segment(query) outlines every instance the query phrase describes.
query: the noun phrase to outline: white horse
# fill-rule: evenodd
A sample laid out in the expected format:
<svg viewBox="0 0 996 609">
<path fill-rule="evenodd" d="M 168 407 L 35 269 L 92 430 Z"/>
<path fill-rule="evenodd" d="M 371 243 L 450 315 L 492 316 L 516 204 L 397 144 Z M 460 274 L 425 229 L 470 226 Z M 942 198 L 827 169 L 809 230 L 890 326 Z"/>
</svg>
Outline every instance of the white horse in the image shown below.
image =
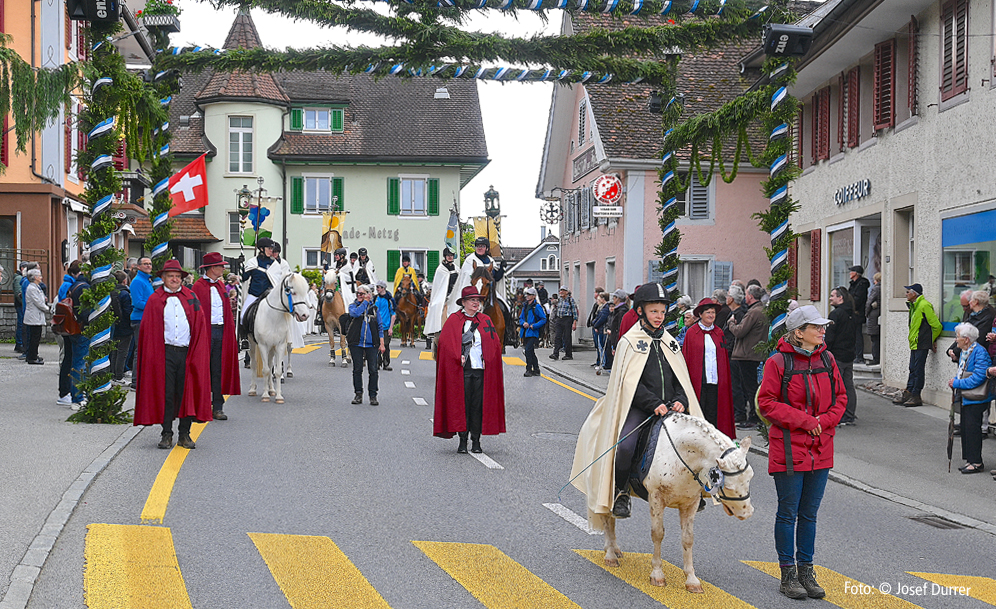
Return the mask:
<svg viewBox="0 0 996 609">
<path fill-rule="evenodd" d="M 658 439 L 652 465 L 643 483 L 648 492 L 652 523 L 651 531 L 654 548 L 650 578 L 652 585 L 665 587 L 666 581 L 662 568 L 661 545 L 664 535 L 663 514 L 666 506 L 679 509 L 683 552 L 683 569 L 686 575 L 685 587 L 688 592 L 703 593 L 702 582 L 695 576 L 692 557 L 693 539 L 693 523 L 703 491 L 711 493 L 721 502 L 726 513 L 743 521 L 754 513 L 749 496 L 749 487 L 753 471 L 746 458 L 750 445 L 749 437 L 736 444 L 704 419 L 673 413 L 665 419 Z M 614 518 L 608 516 L 605 528 L 605 565 L 618 568 L 622 552 L 617 545 Z"/>
<path fill-rule="evenodd" d="M 249 339 L 250 343 L 250 353 L 255 354 L 252 380 L 247 396 L 257 396 L 256 380 L 266 375 L 266 387 L 262 398 L 262 402 L 268 402 L 271 396 L 275 396 L 275 403 L 284 404 L 280 383 L 275 380 L 286 353 L 288 333 L 293 320 L 301 321 L 307 319 L 308 313 L 307 293 L 308 287 L 306 279 L 298 273 L 285 274 L 276 287 L 270 290 L 258 305 L 252 334 Z"/>
</svg>

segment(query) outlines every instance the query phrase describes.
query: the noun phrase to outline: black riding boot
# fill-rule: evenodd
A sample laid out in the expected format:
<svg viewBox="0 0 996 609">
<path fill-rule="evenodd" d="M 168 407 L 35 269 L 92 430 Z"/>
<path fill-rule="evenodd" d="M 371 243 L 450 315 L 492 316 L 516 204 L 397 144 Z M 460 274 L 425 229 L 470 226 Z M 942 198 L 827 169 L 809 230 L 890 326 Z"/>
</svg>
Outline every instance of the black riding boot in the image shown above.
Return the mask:
<svg viewBox="0 0 996 609">
<path fill-rule="evenodd" d="M 613 516 L 618 519 L 622 519 L 630 517 L 631 511 L 630 496 L 626 491 L 618 490 L 612 511 Z"/>
<path fill-rule="evenodd" d="M 459 432 L 459 444 L 457 452 L 460 454 L 467 454 L 468 435 L 467 432 Z"/>
<path fill-rule="evenodd" d="M 478 454 L 483 453 L 480 441 L 480 437 L 476 436 L 471 438 L 472 442 L 472 447 L 470 452 Z"/>
</svg>

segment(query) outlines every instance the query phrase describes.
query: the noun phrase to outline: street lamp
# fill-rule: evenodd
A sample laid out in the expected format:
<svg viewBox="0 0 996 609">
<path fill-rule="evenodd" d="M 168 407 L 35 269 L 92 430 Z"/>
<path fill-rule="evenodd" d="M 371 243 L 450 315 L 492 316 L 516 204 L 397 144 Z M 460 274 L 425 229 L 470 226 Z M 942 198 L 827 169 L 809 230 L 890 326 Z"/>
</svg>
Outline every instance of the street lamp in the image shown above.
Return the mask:
<svg viewBox="0 0 996 609">
<path fill-rule="evenodd" d="M 491 185 L 489 191 L 487 191 L 484 195 L 485 212 L 488 217 L 495 219 L 500 215 L 500 207 L 499 194 Z"/>
</svg>

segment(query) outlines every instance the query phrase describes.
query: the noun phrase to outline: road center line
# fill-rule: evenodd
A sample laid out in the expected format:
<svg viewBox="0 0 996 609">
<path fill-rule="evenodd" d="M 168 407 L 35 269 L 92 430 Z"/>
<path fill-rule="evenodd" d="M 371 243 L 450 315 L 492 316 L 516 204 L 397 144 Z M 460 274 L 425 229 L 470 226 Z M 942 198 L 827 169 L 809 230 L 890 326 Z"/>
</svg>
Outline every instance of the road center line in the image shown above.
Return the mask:
<svg viewBox="0 0 996 609">
<path fill-rule="evenodd" d="M 546 503 L 541 504 L 568 522 L 590 535 L 602 535 L 604 532 L 592 529 L 586 519 L 580 516 L 560 503 Z"/>
<path fill-rule="evenodd" d="M 402 369 L 401 372 L 402 375 L 410 375 L 411 373 L 411 371 L 407 369 Z"/>
<path fill-rule="evenodd" d="M 406 381 L 405 384 L 406 388 L 416 388 L 416 384 L 415 383 L 410 381 Z"/>
<path fill-rule="evenodd" d="M 425 399 L 420 397 L 413 397 L 413 400 L 415 404 L 420 406 L 424 406 L 428 405 Z"/>
<path fill-rule="evenodd" d="M 410 365 L 410 360 L 404 360 L 400 363 L 402 363 L 402 365 Z"/>
<path fill-rule="evenodd" d="M 180 469 L 191 450 L 174 446 L 163 465 L 152 487 L 141 515 L 141 522 L 145 524 L 162 524 L 171 493 Z M 208 423 L 194 423 L 191 427 L 191 439 L 196 442 L 199 436 Z"/>
<path fill-rule="evenodd" d="M 486 455 L 482 453 L 470 453 L 473 458 L 474 458 L 490 469 L 504 470 L 504 467 Z"/>
<path fill-rule="evenodd" d="M 571 387 L 546 375 L 541 375 L 541 377 L 547 380 L 571 391 L 577 394 L 587 398 L 593 401 L 598 399 Z"/>
</svg>

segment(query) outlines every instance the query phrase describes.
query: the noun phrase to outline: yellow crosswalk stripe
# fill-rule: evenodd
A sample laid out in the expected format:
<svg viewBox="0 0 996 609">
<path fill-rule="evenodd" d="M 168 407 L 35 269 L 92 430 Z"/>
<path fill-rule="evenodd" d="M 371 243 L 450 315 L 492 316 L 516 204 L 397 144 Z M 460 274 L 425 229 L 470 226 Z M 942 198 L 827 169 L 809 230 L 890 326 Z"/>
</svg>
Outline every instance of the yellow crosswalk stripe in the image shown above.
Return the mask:
<svg viewBox="0 0 996 609">
<path fill-rule="evenodd" d="M 120 608 L 139 609 L 192 609 L 191 604 L 175 553 L 170 528 L 130 525 L 96 524 L 89 524 L 85 542 L 84 602 L 89 609 L 116 609 Z"/>
<path fill-rule="evenodd" d="M 525 362 L 522 358 L 514 356 L 503 356 L 502 358 L 505 364 L 509 365 L 518 366 L 525 366 Z"/>
<path fill-rule="evenodd" d="M 316 343 L 314 344 L 309 344 L 302 348 L 296 348 L 292 349 L 292 354 L 307 354 L 322 348 L 327 345 L 323 343 Z"/>
<path fill-rule="evenodd" d="M 534 608 L 553 609 L 580 609 L 575 603 L 499 550 L 491 545 L 444 542 L 414 541 L 412 543 L 444 570 L 486 607 L 492 609 Z"/>
<path fill-rule="evenodd" d="M 393 359 L 399 358 L 401 354 L 401 350 L 390 350 L 390 357 Z"/>
<path fill-rule="evenodd" d="M 389 605 L 331 539 L 325 537 L 315 536 L 248 533 L 268 567 L 271 573 L 293 609 L 390 609 Z"/>
<path fill-rule="evenodd" d="M 938 585 L 938 589 L 931 586 L 930 591 L 931 596 L 969 596 L 990 605 L 996 606 L 996 580 L 987 577 L 940 574 L 916 572 L 907 572 L 910 574 Z M 955 588 L 955 592 L 950 591 L 945 588 Z"/>
<path fill-rule="evenodd" d="M 816 565 L 815 574 L 818 582 L 826 591 L 826 596 L 824 600 L 844 609 L 919 609 L 920 606 L 890 594 L 884 594 L 878 589 L 826 568 Z M 750 566 L 780 580 L 780 568 L 777 562 L 741 561 Z"/>
<path fill-rule="evenodd" d="M 419 355 L 419 359 L 422 360 L 429 361 L 433 361 L 432 351 L 422 351 Z"/>
<path fill-rule="evenodd" d="M 670 609 L 755 609 L 751 605 L 705 581 L 701 581 L 705 594 L 695 594 L 687 592 L 684 585 L 686 577 L 682 569 L 667 562 L 662 565 L 668 584 L 664 587 L 652 586 L 649 577 L 651 570 L 651 554 L 635 553 L 627 552 L 620 561 L 620 567 L 607 567 L 604 563 L 605 552 L 600 550 L 573 550 L 578 554 L 604 569 L 616 577 L 636 588 Z"/>
<path fill-rule="evenodd" d="M 148 497 L 141 515 L 141 522 L 161 524 L 163 521 L 172 490 L 179 472 L 190 451 L 178 446 L 174 446 L 159 472 Z M 191 438 L 195 443 L 208 423 L 194 423 L 191 427 Z"/>
</svg>

